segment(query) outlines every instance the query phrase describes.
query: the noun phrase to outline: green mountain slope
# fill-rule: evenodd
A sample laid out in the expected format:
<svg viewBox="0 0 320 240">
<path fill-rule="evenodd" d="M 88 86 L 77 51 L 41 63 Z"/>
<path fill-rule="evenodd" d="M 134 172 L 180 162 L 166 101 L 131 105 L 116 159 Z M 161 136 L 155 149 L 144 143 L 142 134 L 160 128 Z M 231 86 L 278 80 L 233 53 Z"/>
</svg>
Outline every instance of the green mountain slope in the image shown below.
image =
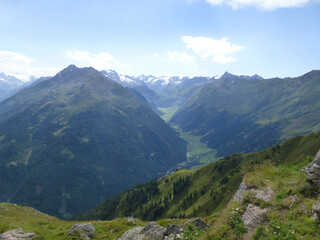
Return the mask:
<svg viewBox="0 0 320 240">
<path fill-rule="evenodd" d="M 149 182 L 135 186 L 121 194 L 106 201 L 88 212 L 78 215 L 76 219 L 112 219 L 125 216 L 133 216 L 145 220 L 153 220 L 163 218 L 187 218 L 199 216 L 208 216 L 224 208 L 228 203 L 238 188 L 244 176 L 258 165 L 266 163 L 276 166 L 287 164 L 292 166 L 304 164 L 309 161 L 308 156 L 314 156 L 320 148 L 320 133 L 313 133 L 308 135 L 295 137 L 260 152 L 245 154 L 236 154 L 226 157 L 219 161 L 212 163 L 197 170 L 181 170 L 162 178 L 153 180 Z"/>
<path fill-rule="evenodd" d="M 110 197 L 134 184 L 163 175 L 169 167 L 185 160 L 186 152 L 185 142 L 179 138 L 178 134 L 141 101 L 142 96 L 138 99 L 123 87 L 92 68 L 84 68 L 80 69 L 74 66 L 70 66 L 52 78 L 25 89 L 0 104 L 0 185 L 1 191 L 0 202 L 11 202 L 31 206 L 51 215 L 67 218 L 75 214 L 90 208 L 105 199 Z"/>
<path fill-rule="evenodd" d="M 200 91 L 191 97 L 175 114 L 172 118 L 171 122 L 180 126 L 183 131 L 189 132 L 202 137 L 202 141 L 207 142 L 209 147 L 218 150 L 218 156 L 225 156 L 237 152 L 247 152 L 258 151 L 274 144 L 283 139 L 287 139 L 294 136 L 320 130 L 320 95 L 318 94 L 320 90 L 320 71 L 312 71 L 300 77 L 280 79 L 279 78 L 262 80 L 258 79 L 245 79 L 234 76 L 226 76 L 217 81 L 208 84 Z"/>
</svg>

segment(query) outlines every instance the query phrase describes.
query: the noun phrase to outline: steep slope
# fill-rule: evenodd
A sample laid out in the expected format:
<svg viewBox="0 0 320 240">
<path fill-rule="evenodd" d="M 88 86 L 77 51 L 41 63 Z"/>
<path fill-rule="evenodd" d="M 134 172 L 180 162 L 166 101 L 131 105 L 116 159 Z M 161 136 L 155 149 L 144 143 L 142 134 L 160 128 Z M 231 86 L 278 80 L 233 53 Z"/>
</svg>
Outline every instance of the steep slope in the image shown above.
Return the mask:
<svg viewBox="0 0 320 240">
<path fill-rule="evenodd" d="M 318 94 L 320 89 L 320 71 L 312 71 L 300 77 L 280 79 L 279 78 L 262 80 L 258 79 L 237 77 L 229 74 L 223 77 L 218 81 L 213 82 L 206 85 L 196 94 L 186 102 L 172 118 L 171 122 L 180 126 L 183 131 L 191 131 L 194 135 L 202 136 L 202 141 L 207 142 L 209 147 L 218 150 L 218 156 L 225 156 L 237 152 L 245 152 L 258 151 L 274 144 L 278 142 L 282 139 L 286 139 L 293 136 L 320 130 L 320 95 Z"/>
<path fill-rule="evenodd" d="M 172 165 L 185 160 L 186 150 L 184 141 L 179 138 L 178 134 L 152 111 L 122 86 L 104 76 L 92 68 L 84 68 L 80 69 L 71 65 L 52 78 L 25 89 L 0 104 L 0 171 L 1 201 L 12 202 L 32 206 L 46 213 L 66 218 L 86 209 L 134 184 L 162 175 Z"/>
<path fill-rule="evenodd" d="M 314 156 L 320 148 L 320 133 L 313 133 L 308 135 L 295 137 L 272 147 L 257 153 L 242 154 L 236 154 L 226 157 L 219 161 L 208 165 L 196 170 L 181 170 L 162 178 L 138 185 L 117 196 L 110 199 L 91 210 L 78 216 L 77 219 L 111 219 L 124 216 L 133 216 L 145 220 L 152 220 L 166 218 L 208 216 L 224 208 L 234 195 L 245 175 L 254 170 L 256 166 L 262 165 L 278 167 L 284 165 L 296 166 L 305 165 L 311 160 L 307 156 Z M 297 171 L 300 173 L 301 166 Z M 263 178 L 264 174 L 259 177 Z"/>
</svg>

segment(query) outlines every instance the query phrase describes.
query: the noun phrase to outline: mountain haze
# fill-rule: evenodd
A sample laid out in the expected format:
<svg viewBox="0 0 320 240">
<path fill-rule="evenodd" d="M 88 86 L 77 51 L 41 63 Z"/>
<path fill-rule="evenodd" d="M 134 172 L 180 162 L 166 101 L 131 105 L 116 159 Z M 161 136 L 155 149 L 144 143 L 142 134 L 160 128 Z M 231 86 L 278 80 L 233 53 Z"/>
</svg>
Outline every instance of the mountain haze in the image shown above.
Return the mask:
<svg viewBox="0 0 320 240">
<path fill-rule="evenodd" d="M 261 80 L 261 78 L 245 78 L 229 74 L 226 74 L 218 80 L 205 85 L 201 90 L 197 92 L 184 103 L 170 120 L 174 124 L 179 125 L 182 130 L 202 137 L 202 141 L 207 142 L 209 147 L 218 150 L 218 156 L 225 156 L 237 152 L 247 152 L 258 151 L 274 144 L 280 141 L 300 134 L 304 134 L 320 130 L 320 97 L 319 93 L 320 89 L 320 71 L 312 71 L 302 76 L 294 78 L 286 78 L 282 79 L 278 78 Z"/>
<path fill-rule="evenodd" d="M 185 160 L 186 150 L 184 141 L 179 138 L 178 134 L 161 119 L 145 104 L 142 95 L 139 99 L 125 88 L 92 68 L 81 68 L 71 65 L 52 78 L 43 81 L 22 90 L 0 104 L 0 184 L 2 192 L 0 201 L 12 202 L 35 207 L 41 211 L 57 216 L 67 218 L 86 209 L 132 185 L 162 175 L 171 166 Z"/>
</svg>

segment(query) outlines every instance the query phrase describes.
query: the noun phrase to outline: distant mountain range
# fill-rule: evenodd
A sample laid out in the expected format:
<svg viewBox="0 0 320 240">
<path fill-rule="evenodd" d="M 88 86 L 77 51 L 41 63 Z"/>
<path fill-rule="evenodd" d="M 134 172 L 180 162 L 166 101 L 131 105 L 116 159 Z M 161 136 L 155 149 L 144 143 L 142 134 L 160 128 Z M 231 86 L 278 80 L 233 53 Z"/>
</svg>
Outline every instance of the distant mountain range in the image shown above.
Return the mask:
<svg viewBox="0 0 320 240">
<path fill-rule="evenodd" d="M 280 79 L 281 78 L 266 79 L 262 80 L 258 78 L 254 78 L 250 79 L 239 76 L 229 75 L 223 76 L 218 80 L 210 83 L 196 92 L 186 101 L 183 104 L 173 116 L 171 122 L 179 126 L 184 131 L 190 131 L 195 135 L 202 136 L 202 141 L 207 142 L 209 147 L 218 150 L 218 156 L 225 156 L 237 152 L 249 152 L 258 151 L 270 146 L 280 141 L 300 134 L 304 134 L 320 130 L 320 71 L 312 71 L 300 77 Z"/>
<path fill-rule="evenodd" d="M 103 200 L 137 183 L 156 177 L 162 176 L 171 166 L 186 160 L 186 144 L 170 126 L 148 107 L 148 103 L 140 93 L 135 93 L 120 85 L 92 68 L 78 68 L 72 65 L 51 78 L 42 80 L 21 90 L 16 94 L 0 103 L 0 180 L 1 192 L 0 201 L 17 203 L 35 207 L 41 211 L 60 217 L 67 218 L 93 206 Z"/>
</svg>

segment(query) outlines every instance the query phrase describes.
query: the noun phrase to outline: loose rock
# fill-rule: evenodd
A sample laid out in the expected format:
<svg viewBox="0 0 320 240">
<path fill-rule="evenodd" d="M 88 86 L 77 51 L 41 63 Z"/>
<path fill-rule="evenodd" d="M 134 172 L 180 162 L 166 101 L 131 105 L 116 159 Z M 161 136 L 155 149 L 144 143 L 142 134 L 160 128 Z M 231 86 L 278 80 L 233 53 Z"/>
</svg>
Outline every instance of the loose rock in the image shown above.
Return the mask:
<svg viewBox="0 0 320 240">
<path fill-rule="evenodd" d="M 261 225 L 267 222 L 267 218 L 265 212 L 266 214 L 267 209 L 262 209 L 252 204 L 249 204 L 246 210 L 246 211 L 242 217 L 244 224 L 244 225 L 249 231 L 253 231 L 258 225 Z"/>
<path fill-rule="evenodd" d="M 313 161 L 303 168 L 302 167 L 302 171 L 306 173 L 307 177 L 307 179 L 311 181 L 316 184 L 317 187 L 320 187 L 320 150 L 316 155 Z"/>
<path fill-rule="evenodd" d="M 88 223 L 83 223 L 79 224 L 76 224 L 71 227 L 68 232 L 70 236 L 71 235 L 75 234 L 73 233 L 77 231 L 80 233 L 80 236 L 87 240 L 90 238 L 88 237 L 94 237 L 95 233 L 95 229 L 93 225 L 94 224 Z"/>
<path fill-rule="evenodd" d="M 312 207 L 312 218 L 315 220 L 320 220 L 320 200 L 318 200 Z"/>
<path fill-rule="evenodd" d="M 1 235 L 0 234 L 0 239 L 3 240 L 33 240 L 36 235 L 35 233 L 24 233 L 22 229 L 20 228 L 12 230 L 6 232 Z"/>
<path fill-rule="evenodd" d="M 191 224 L 192 225 L 198 228 L 203 231 L 206 231 L 207 228 L 209 228 L 209 226 L 205 221 L 200 218 L 196 218 L 198 219 L 193 219 L 188 221 L 181 226 L 183 230 L 184 231 L 187 227 L 187 226 Z"/>
</svg>

